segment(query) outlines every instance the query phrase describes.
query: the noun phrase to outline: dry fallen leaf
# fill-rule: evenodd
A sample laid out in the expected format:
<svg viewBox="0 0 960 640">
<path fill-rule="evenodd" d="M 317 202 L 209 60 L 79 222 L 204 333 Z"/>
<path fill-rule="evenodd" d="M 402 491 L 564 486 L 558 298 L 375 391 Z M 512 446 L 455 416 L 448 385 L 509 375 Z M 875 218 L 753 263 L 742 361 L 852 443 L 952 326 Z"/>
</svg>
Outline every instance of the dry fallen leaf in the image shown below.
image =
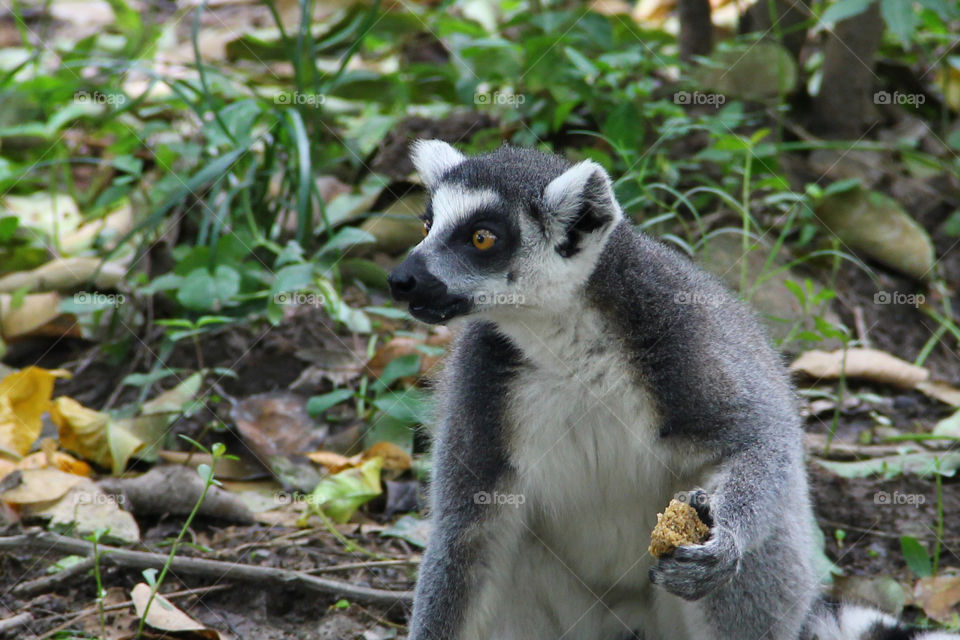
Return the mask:
<svg viewBox="0 0 960 640">
<path fill-rule="evenodd" d="M 258 458 L 265 463 L 272 456 L 280 455 L 284 456 L 297 455 L 304 451 L 313 450 L 323 442 L 328 430 L 326 426 L 317 426 L 307 413 L 305 407 L 305 400 L 302 396 L 287 392 L 269 392 L 246 397 L 232 409 L 231 414 L 244 441 Z"/>
<path fill-rule="evenodd" d="M 59 377 L 70 377 L 69 371 L 61 370 L 48 370 L 37 367 L 29 367 L 8 375 L 0 381 L 0 451 L 12 454 L 18 458 L 28 453 L 41 432 L 42 428 L 41 416 L 48 410 L 55 379 Z"/>
<path fill-rule="evenodd" d="M 883 351 L 864 348 L 847 349 L 845 368 L 847 377 L 864 379 L 908 389 L 915 389 L 923 393 L 928 397 L 952 406 L 960 407 L 960 390 L 945 382 L 930 380 L 928 370 L 900 359 Z M 820 379 L 836 379 L 840 377 L 843 360 L 843 350 L 828 352 L 813 350 L 803 353 L 790 367 L 791 371 L 800 372 L 810 377 Z"/>
<path fill-rule="evenodd" d="M 119 422 L 115 422 L 109 415 L 86 408 L 72 398 L 61 396 L 55 400 L 50 408 L 51 419 L 56 424 L 63 447 L 106 468 L 110 468 L 115 475 L 123 472 L 130 457 L 145 446 L 143 442 L 124 428 Z"/>
<path fill-rule="evenodd" d="M 361 455 L 364 461 L 377 457 L 383 458 L 383 470 L 400 471 L 405 471 L 411 468 L 412 462 L 411 456 L 405 451 L 395 444 L 388 442 L 378 442 Z"/>
<path fill-rule="evenodd" d="M 22 289 L 29 292 L 42 291 L 63 291 L 89 283 L 97 289 L 114 289 L 127 273 L 127 268 L 122 262 L 113 262 L 103 263 L 102 259 L 91 257 L 72 257 L 55 259 L 29 271 L 16 272 L 0 277 L 0 292 L 12 293 Z"/>
<path fill-rule="evenodd" d="M 349 457 L 332 451 L 322 450 L 312 452 L 305 454 L 312 462 L 323 466 L 333 475 L 346 469 L 359 467 L 365 462 L 377 457 L 381 459 L 383 470 L 396 471 L 405 471 L 411 468 L 412 462 L 411 456 L 397 445 L 387 442 L 378 442 L 362 453 Z"/>
<path fill-rule="evenodd" d="M 352 457 L 347 457 L 336 452 L 320 450 L 306 454 L 310 461 L 323 466 L 331 473 L 337 473 L 347 468 L 358 466 L 361 462 L 362 453 Z"/>
<path fill-rule="evenodd" d="M 846 351 L 845 362 L 843 349 L 830 352 L 815 350 L 806 352 L 790 365 L 791 371 L 800 372 L 813 378 L 824 379 L 835 379 L 840 377 L 843 371 L 848 378 L 858 378 L 909 389 L 928 379 L 929 373 L 925 368 L 914 365 L 882 351 L 865 348 L 853 348 Z"/>
<path fill-rule="evenodd" d="M 73 315 L 60 313 L 61 297 L 55 292 L 26 294 L 18 304 L 14 304 L 15 296 L 8 294 L 0 294 L 0 337 L 7 341 L 39 336 L 68 337 L 79 337 L 82 332 Z"/>
<path fill-rule="evenodd" d="M 82 537 L 93 533 L 99 529 L 107 529 L 107 540 L 127 544 L 137 543 L 140 539 L 139 526 L 131 513 L 121 508 L 120 502 L 124 499 L 107 494 L 91 480 L 84 478 L 56 502 L 28 505 L 24 510 L 24 517 L 49 518 L 49 528 L 54 531 L 67 532 L 77 537 Z"/>
<path fill-rule="evenodd" d="M 174 606 L 171 602 L 159 594 L 155 594 L 148 611 L 146 605 L 150 600 L 151 588 L 145 583 L 139 583 L 131 590 L 131 596 L 137 615 L 142 618 L 146 612 L 145 622 L 149 626 L 160 631 L 192 634 L 201 638 L 209 638 L 213 640 L 219 640 L 220 634 L 216 631 L 208 628 L 197 622 Z"/>
<path fill-rule="evenodd" d="M 960 390 L 946 383 L 937 381 L 925 381 L 916 385 L 916 389 L 920 391 L 929 397 L 955 407 L 960 407 Z"/>
<path fill-rule="evenodd" d="M 53 469 L 27 469 L 15 471 L 20 474 L 19 484 L 0 494 L 0 501 L 20 505 L 51 502 L 60 499 L 74 487 L 84 481 L 83 477 Z"/>
<path fill-rule="evenodd" d="M 445 327 L 440 327 L 433 330 L 425 341 L 405 336 L 396 336 L 380 348 L 369 361 L 366 366 L 377 378 L 381 377 L 386 366 L 394 360 L 400 357 L 410 355 L 417 355 L 421 356 L 420 365 L 420 376 L 431 372 L 443 355 L 429 355 L 421 351 L 418 347 L 425 345 L 431 347 L 446 346 L 452 338 L 451 332 Z"/>
<path fill-rule="evenodd" d="M 50 468 L 77 475 L 87 477 L 92 474 L 92 468 L 85 462 L 77 459 L 64 452 L 57 450 L 58 442 L 52 438 L 46 438 L 41 441 L 41 451 L 30 454 L 15 464 L 8 470 L 21 469 L 37 469 Z M 0 476 L 5 475 L 0 466 Z"/>
<path fill-rule="evenodd" d="M 957 613 L 955 607 L 960 601 L 960 575 L 940 575 L 918 579 L 914 589 L 914 597 L 915 601 L 929 617 L 940 622 L 950 622 Z"/>
</svg>

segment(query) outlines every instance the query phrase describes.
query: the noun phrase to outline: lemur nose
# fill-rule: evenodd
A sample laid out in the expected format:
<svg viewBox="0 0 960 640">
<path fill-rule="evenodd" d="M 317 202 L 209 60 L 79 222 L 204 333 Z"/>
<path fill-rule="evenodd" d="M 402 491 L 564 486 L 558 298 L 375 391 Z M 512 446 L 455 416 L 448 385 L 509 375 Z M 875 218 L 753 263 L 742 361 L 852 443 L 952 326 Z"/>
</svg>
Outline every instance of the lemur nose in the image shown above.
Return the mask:
<svg viewBox="0 0 960 640">
<path fill-rule="evenodd" d="M 388 275 L 388 283 L 392 294 L 396 299 L 412 292 L 417 287 L 417 281 L 414 275 L 407 273 L 398 273 L 395 271 Z"/>
</svg>

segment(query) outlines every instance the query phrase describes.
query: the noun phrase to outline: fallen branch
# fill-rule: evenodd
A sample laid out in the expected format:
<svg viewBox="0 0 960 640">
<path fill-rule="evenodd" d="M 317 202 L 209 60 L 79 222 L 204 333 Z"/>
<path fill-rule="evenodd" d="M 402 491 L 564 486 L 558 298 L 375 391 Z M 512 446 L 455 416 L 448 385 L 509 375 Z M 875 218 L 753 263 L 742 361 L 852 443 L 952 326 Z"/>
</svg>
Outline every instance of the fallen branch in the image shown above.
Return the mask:
<svg viewBox="0 0 960 640">
<path fill-rule="evenodd" d="M 0 637 L 5 636 L 11 632 L 29 624 L 33 619 L 31 612 L 24 612 L 2 620 L 0 620 Z"/>
<path fill-rule="evenodd" d="M 54 591 L 58 586 L 71 581 L 74 577 L 92 570 L 95 563 L 92 557 L 87 558 L 53 574 L 22 583 L 13 588 L 12 592 L 16 597 L 25 598 L 38 594 Z"/>
<path fill-rule="evenodd" d="M 316 568 L 309 571 L 310 574 L 334 572 L 357 569 L 365 569 L 378 567 L 412 565 L 417 565 L 421 562 L 420 558 L 411 558 L 407 559 L 374 561 L 349 563 Z"/>
<path fill-rule="evenodd" d="M 921 444 L 919 443 L 903 443 L 888 445 L 864 445 L 834 441 L 830 443 L 826 435 L 820 434 L 805 434 L 804 443 L 808 453 L 823 459 L 843 461 L 860 460 L 900 454 L 905 444 Z"/>
<path fill-rule="evenodd" d="M 281 584 L 287 586 L 300 586 L 307 590 L 344 598 L 362 604 L 391 605 L 398 603 L 412 604 L 412 591 L 392 591 L 353 585 L 345 582 L 317 577 L 303 572 L 278 568 L 254 566 L 222 561 L 188 557 L 175 557 L 170 568 L 179 576 L 190 575 L 224 580 L 228 579 L 251 582 Z M 17 536 L 0 537 L 0 550 L 40 549 L 44 551 L 86 556 L 93 556 L 93 543 L 49 532 L 36 530 Z M 132 569 L 161 568 L 168 560 L 168 555 L 99 545 L 97 549 L 101 556 L 101 562 Z"/>
</svg>

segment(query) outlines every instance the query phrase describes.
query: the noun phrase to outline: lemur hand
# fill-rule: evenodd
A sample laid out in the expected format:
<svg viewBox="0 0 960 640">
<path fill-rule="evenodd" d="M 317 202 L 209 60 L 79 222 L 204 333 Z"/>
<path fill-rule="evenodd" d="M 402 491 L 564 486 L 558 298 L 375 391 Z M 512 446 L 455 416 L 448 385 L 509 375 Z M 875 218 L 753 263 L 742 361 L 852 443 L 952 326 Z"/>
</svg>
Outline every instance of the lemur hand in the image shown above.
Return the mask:
<svg viewBox="0 0 960 640">
<path fill-rule="evenodd" d="M 710 526 L 710 536 L 704 544 L 683 546 L 659 558 L 657 565 L 650 569 L 649 576 L 653 583 L 684 599 L 692 601 L 698 600 L 729 581 L 738 571 L 741 553 L 730 530 L 714 521 L 709 511 L 706 494 L 699 490 L 689 494 L 689 500 L 684 500 L 696 509 L 701 520 Z"/>
</svg>

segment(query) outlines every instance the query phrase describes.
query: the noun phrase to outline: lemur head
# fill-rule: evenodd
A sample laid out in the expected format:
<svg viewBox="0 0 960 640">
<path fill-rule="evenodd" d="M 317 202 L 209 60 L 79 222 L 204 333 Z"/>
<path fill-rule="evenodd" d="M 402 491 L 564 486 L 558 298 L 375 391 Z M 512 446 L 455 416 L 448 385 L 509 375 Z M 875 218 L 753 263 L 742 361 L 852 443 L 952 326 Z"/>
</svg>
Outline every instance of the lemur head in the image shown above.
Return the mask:
<svg viewBox="0 0 960 640">
<path fill-rule="evenodd" d="M 510 147 L 468 158 L 445 142 L 433 140 L 414 143 L 412 160 L 430 194 L 424 217 L 424 238 L 388 278 L 395 299 L 409 302 L 411 314 L 424 322 L 439 323 L 464 314 L 483 314 L 494 320 L 529 312 L 564 313 L 591 273 L 607 236 L 623 215 L 614 197 L 610 179 L 601 166 L 590 160 L 571 165 L 560 157 L 529 150 Z"/>
</svg>

